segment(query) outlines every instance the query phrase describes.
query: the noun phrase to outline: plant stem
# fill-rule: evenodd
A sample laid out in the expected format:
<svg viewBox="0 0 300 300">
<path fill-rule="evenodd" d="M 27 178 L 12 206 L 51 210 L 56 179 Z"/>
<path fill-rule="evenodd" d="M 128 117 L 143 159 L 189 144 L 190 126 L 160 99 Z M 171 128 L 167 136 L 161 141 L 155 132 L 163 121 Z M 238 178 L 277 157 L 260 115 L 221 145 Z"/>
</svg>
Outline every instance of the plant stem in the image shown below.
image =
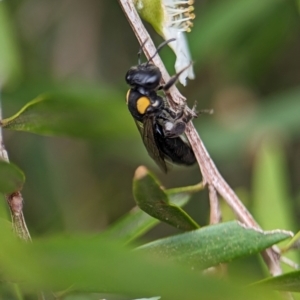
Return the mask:
<svg viewBox="0 0 300 300">
<path fill-rule="evenodd" d="M 16 191 L 13 193 L 5 195 L 10 211 L 12 222 L 13 229 L 17 236 L 26 241 L 31 241 L 31 239 L 30 234 L 26 225 L 25 219 L 23 213 L 23 199 L 20 191 Z M 0 126 L 0 159 L 5 160 L 3 161 L 9 162 L 9 159 L 7 151 L 5 149 L 4 145 L 2 132 L 2 128 Z M 0 119 L 2 119 L 2 117 L 1 94 L 0 97 Z"/>
</svg>

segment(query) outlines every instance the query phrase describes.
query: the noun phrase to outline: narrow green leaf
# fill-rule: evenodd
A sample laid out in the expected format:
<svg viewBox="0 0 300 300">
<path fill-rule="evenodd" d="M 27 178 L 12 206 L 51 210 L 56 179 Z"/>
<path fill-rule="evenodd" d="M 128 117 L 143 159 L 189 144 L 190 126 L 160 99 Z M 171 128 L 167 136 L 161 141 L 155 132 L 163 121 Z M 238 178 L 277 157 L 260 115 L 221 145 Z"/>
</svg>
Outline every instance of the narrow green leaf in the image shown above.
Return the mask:
<svg viewBox="0 0 300 300">
<path fill-rule="evenodd" d="M 258 285 L 271 287 L 276 290 L 279 290 L 293 292 L 300 292 L 300 271 L 295 271 L 283 275 L 266 279 L 258 282 L 253 285 Z"/>
<path fill-rule="evenodd" d="M 1 280 L 7 281 L 20 282 L 22 289 L 33 292 L 37 290 L 64 290 L 70 287 L 77 291 L 115 293 L 128 296 L 132 298 L 151 297 L 158 295 L 163 299 L 180 300 L 184 299 L 239 300 L 268 299 L 269 293 L 256 288 L 250 289 L 238 287 L 238 285 L 209 276 L 205 276 L 181 266 L 177 266 L 172 263 L 159 259 L 153 259 L 140 252 L 132 251 L 104 239 L 99 240 L 88 236 L 82 237 L 54 237 L 40 240 L 36 239 L 34 243 L 22 243 L 12 237 L 11 231 L 0 224 L 0 235 L 1 239 L 0 258 Z"/>
<path fill-rule="evenodd" d="M 285 239 L 291 237 L 292 233 L 278 230 L 272 231 L 261 231 L 246 227 L 239 222 L 233 221 L 209 226 L 193 231 L 155 241 L 137 248 L 153 254 L 157 257 L 161 257 L 170 259 L 180 263 L 187 264 L 196 269 L 200 269 L 209 267 L 235 259 L 257 253 Z"/>
<path fill-rule="evenodd" d="M 116 93 L 115 98 L 110 92 L 108 99 L 104 90 L 103 93 L 94 94 L 92 93 L 54 93 L 41 95 L 24 106 L 19 112 L 12 116 L 1 121 L 1 124 L 4 128 L 35 133 L 45 135 L 66 135 L 75 137 L 94 138 L 115 136 L 114 138 L 126 135 L 127 131 L 131 130 L 131 122 L 123 122 L 123 120 L 130 119 L 126 106 L 122 101 L 123 97 Z M 115 125 L 111 120 L 115 120 L 116 112 L 121 122 Z"/>
<path fill-rule="evenodd" d="M 169 199 L 167 194 L 163 190 L 157 180 L 148 171 L 145 167 L 141 166 L 136 170 L 133 182 L 133 192 L 135 200 L 138 206 L 144 211 L 151 216 L 182 230 L 193 230 L 199 228 L 199 225 L 184 211 L 179 207 L 169 203 Z"/>
<path fill-rule="evenodd" d="M 118 241 L 122 241 L 126 244 L 136 239 L 148 231 L 155 226 L 160 222 L 158 219 L 152 217 L 148 214 L 143 211 L 138 207 L 134 207 L 132 210 L 114 224 L 109 227 L 101 236 L 105 236 L 111 238 L 118 239 Z M 188 203 L 190 199 L 192 193 L 198 192 L 204 188 L 202 184 L 198 184 L 198 185 L 179 188 L 170 189 L 165 191 L 169 197 L 171 204 L 181 207 Z"/>
<path fill-rule="evenodd" d="M 279 143 L 274 140 L 276 139 L 269 139 L 263 143 L 257 152 L 253 174 L 253 194 L 254 201 L 253 208 L 253 212 L 260 225 L 265 229 L 283 228 L 286 229 L 291 230 L 295 227 L 293 223 L 293 217 L 290 198 L 288 192 L 288 173 L 283 150 Z M 272 209 L 272 214 L 266 214 L 268 210 Z"/>
<path fill-rule="evenodd" d="M 100 235 L 105 237 L 115 239 L 126 244 L 131 242 L 141 236 L 160 222 L 159 220 L 152 217 L 148 214 L 143 211 L 138 207 L 134 207 L 131 211 L 124 216 L 113 224 L 103 233 Z"/>
<path fill-rule="evenodd" d="M 15 192 L 21 190 L 25 181 L 25 177 L 23 172 L 16 166 L 10 163 L 5 162 L 0 160 L 0 192 L 3 193 L 7 194 Z"/>
<path fill-rule="evenodd" d="M 275 139 L 269 138 L 258 149 L 254 166 L 253 177 L 253 206 L 252 210 L 255 217 L 263 229 L 267 229 L 282 228 L 288 230 L 292 230 L 296 227 L 294 223 L 294 216 L 291 205 L 291 200 L 289 195 L 287 163 L 285 160 L 283 149 L 279 142 Z M 291 259 L 294 261 L 299 261 L 297 254 L 291 252 L 286 254 Z M 284 270 L 288 271 L 290 267 L 283 266 Z M 271 209 L 272 213 L 270 214 L 265 214 Z"/>
</svg>

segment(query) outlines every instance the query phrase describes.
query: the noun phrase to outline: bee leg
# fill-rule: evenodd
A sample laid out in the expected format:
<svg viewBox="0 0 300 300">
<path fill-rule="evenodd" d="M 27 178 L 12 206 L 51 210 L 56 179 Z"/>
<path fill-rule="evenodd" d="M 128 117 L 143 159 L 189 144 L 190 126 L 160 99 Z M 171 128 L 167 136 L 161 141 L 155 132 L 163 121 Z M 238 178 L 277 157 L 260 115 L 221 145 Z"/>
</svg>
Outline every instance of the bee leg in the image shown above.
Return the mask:
<svg viewBox="0 0 300 300">
<path fill-rule="evenodd" d="M 181 111 L 176 112 L 172 109 L 168 107 L 166 107 L 164 108 L 165 112 L 166 112 L 175 120 L 177 120 L 181 118 L 182 118 L 182 117 L 184 113 L 184 109 L 179 110 Z M 161 116 L 162 118 L 165 116 Z M 170 117 L 166 117 L 166 119 L 168 118 Z"/>
<path fill-rule="evenodd" d="M 192 108 L 193 109 L 189 109 L 186 105 L 184 111 L 184 113 L 183 111 L 184 115 L 181 119 L 187 123 L 193 119 L 193 118 L 197 118 L 199 113 L 196 109 L 197 103 L 196 100 Z"/>
<path fill-rule="evenodd" d="M 191 63 L 176 74 L 170 78 L 170 79 L 165 85 L 158 89 L 163 89 L 165 91 L 169 90 L 177 81 L 180 75 L 187 69 L 192 65 L 192 61 Z"/>
<path fill-rule="evenodd" d="M 164 136 L 168 138 L 175 138 L 181 135 L 185 132 L 186 127 L 186 123 L 184 121 L 180 120 L 177 121 L 171 124 L 171 122 L 165 122 L 165 123 L 163 127 Z"/>
</svg>

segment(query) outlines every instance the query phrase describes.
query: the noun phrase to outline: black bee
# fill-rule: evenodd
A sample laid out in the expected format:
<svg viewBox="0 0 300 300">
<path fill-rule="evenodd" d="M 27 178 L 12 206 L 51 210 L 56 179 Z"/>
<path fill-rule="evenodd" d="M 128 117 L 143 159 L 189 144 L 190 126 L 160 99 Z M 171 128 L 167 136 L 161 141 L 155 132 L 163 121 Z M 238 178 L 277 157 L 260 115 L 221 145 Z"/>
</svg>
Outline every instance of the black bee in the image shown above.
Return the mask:
<svg viewBox="0 0 300 300">
<path fill-rule="evenodd" d="M 171 39 L 160 45 L 154 55 L 146 63 L 141 63 L 140 59 L 142 47 L 138 53 L 138 65 L 130 68 L 126 75 L 126 81 L 130 88 L 126 96 L 126 100 L 128 108 L 136 123 L 148 153 L 155 161 L 164 172 L 167 172 L 167 161 L 173 163 L 181 165 L 193 165 L 196 161 L 194 153 L 184 133 L 187 124 L 196 114 L 187 113 L 186 106 L 181 108 L 179 112 L 174 111 L 168 103 L 166 97 L 161 97 L 156 93 L 160 90 L 167 91 L 171 86 L 175 84 L 179 76 L 186 68 L 174 76 L 164 85 L 160 85 L 162 77 L 160 70 L 151 61 L 161 48 L 175 39 Z"/>
</svg>

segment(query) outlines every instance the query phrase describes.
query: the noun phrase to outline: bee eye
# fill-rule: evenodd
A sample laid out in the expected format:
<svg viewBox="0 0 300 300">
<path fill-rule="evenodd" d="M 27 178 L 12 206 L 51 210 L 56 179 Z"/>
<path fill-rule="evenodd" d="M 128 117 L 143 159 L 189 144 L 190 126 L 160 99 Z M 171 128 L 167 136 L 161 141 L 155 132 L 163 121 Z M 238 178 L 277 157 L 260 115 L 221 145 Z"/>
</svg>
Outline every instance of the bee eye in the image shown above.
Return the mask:
<svg viewBox="0 0 300 300">
<path fill-rule="evenodd" d="M 146 88 L 156 88 L 159 84 L 159 79 L 155 74 L 154 76 L 150 76 L 145 80 L 144 85 L 148 87 Z"/>
<path fill-rule="evenodd" d="M 154 83 L 154 82 L 149 81 L 144 84 L 148 87 L 152 87 Z"/>
</svg>

